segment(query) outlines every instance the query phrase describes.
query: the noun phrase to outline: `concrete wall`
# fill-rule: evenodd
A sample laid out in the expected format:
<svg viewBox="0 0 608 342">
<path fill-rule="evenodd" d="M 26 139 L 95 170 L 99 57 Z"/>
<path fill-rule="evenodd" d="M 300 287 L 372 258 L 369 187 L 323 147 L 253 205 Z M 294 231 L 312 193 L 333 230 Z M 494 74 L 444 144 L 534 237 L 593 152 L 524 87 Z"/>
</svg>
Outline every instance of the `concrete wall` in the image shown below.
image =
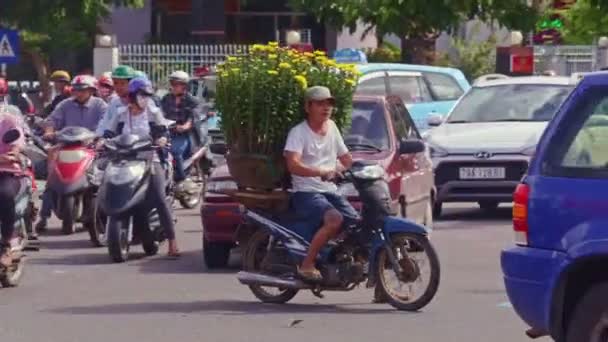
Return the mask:
<svg viewBox="0 0 608 342">
<path fill-rule="evenodd" d="M 364 39 L 361 39 L 366 27 L 360 22 L 355 32 L 351 34 L 348 28 L 344 28 L 341 32 L 337 32 L 336 49 L 353 48 L 373 48 L 377 47 L 378 42 L 376 36 L 375 29 L 369 32 Z"/>
<path fill-rule="evenodd" d="M 117 35 L 117 44 L 141 44 L 146 42 L 146 38 L 150 34 L 151 28 L 151 10 L 152 12 L 151 0 L 146 0 L 144 8 L 138 9 L 116 8 L 115 7 L 109 19 L 101 25 L 105 33 Z"/>
</svg>

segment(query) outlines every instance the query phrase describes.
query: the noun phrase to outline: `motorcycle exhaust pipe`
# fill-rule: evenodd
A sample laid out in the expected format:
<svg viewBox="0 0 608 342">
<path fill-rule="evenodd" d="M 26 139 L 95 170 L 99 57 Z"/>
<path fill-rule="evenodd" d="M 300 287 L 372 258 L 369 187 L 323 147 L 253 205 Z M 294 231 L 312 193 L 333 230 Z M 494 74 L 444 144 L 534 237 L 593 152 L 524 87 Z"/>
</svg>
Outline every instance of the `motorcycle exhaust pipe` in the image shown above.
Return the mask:
<svg viewBox="0 0 608 342">
<path fill-rule="evenodd" d="M 308 289 L 312 289 L 311 286 L 297 279 L 287 279 L 251 272 L 241 271 L 237 273 L 237 278 L 241 284 L 248 285 L 254 285 L 274 287 L 291 289 L 298 290 Z"/>
</svg>

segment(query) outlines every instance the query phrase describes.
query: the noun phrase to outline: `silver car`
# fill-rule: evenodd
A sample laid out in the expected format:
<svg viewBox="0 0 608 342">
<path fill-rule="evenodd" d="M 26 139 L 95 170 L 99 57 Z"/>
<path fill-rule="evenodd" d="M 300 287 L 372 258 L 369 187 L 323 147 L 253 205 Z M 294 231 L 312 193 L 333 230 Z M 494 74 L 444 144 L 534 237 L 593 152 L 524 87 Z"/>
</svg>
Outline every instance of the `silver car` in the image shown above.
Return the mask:
<svg viewBox="0 0 608 342">
<path fill-rule="evenodd" d="M 479 81 L 462 97 L 445 119 L 435 116 L 429 118 L 429 125 L 434 127 L 424 135 L 433 161 L 437 193 L 434 200 L 434 217 L 440 217 L 443 202 L 478 202 L 480 207 L 485 210 L 493 210 L 502 202 L 511 202 L 514 189 L 527 170 L 530 158 L 534 155 L 537 143 L 548 122 L 552 118 L 563 101 L 573 89 L 577 79 L 565 77 L 531 76 L 529 77 L 502 77 Z"/>
</svg>

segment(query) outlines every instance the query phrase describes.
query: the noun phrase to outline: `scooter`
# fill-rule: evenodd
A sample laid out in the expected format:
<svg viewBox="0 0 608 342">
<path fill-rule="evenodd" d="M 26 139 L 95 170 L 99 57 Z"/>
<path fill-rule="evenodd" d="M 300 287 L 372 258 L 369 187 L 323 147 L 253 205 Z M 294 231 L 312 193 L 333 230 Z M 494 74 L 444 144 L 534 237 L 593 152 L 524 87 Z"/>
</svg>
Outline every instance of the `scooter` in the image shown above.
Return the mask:
<svg viewBox="0 0 608 342">
<path fill-rule="evenodd" d="M 108 163 L 105 169 L 98 195 L 98 212 L 107 217 L 106 230 L 106 241 L 110 257 L 115 262 L 128 261 L 130 246 L 141 243 L 145 253 L 149 255 L 157 254 L 160 243 L 166 239 L 163 228 L 160 224 L 159 217 L 156 209 L 151 207 L 146 199 L 154 156 L 157 152 L 158 147 L 154 146 L 150 138 L 129 134 L 123 134 L 103 142 L 107 152 Z M 167 188 L 167 196 L 166 200 L 169 205 L 173 202 L 172 189 L 173 170 L 170 162 L 166 170 Z"/>
<path fill-rule="evenodd" d="M 366 288 L 378 287 L 390 304 L 399 310 L 416 311 L 427 305 L 435 295 L 440 282 L 440 266 L 438 257 L 429 240 L 426 228 L 408 220 L 391 216 L 389 188 L 383 168 L 373 162 L 357 162 L 345 174 L 345 180 L 352 183 L 359 194 L 362 204 L 361 221 L 353 225 L 344 227 L 340 236 L 325 247 L 318 256 L 316 264 L 322 275 L 322 280 L 318 282 L 303 281 L 298 275 L 297 267 L 305 257 L 310 245 L 305 237 L 306 229 L 288 213 L 275 213 L 251 208 L 244 210 L 244 218 L 255 231 L 246 245 L 243 260 L 244 270 L 238 273 L 237 278 L 243 284 L 248 286 L 255 296 L 263 302 L 272 303 L 287 303 L 301 290 L 311 290 L 316 297 L 323 298 L 322 291 L 350 291 L 366 280 Z M 400 150 L 404 153 L 417 153 L 424 151 L 424 145 L 420 140 L 402 142 Z M 397 285 L 392 288 L 389 278 L 397 279 Z M 428 275 L 424 271 L 424 266 L 428 267 Z M 420 291 L 413 291 L 420 285 Z"/>
<path fill-rule="evenodd" d="M 67 234 L 73 234 L 75 230 L 75 222 L 81 222 L 86 226 L 90 225 L 93 220 L 91 213 L 94 206 L 96 187 L 91 181 L 94 161 L 96 154 L 93 142 L 97 138 L 94 132 L 82 127 L 66 127 L 56 134 L 56 141 L 59 145 L 56 158 L 51 163 L 50 173 L 47 184 L 53 195 L 54 211 L 57 217 L 62 220 L 62 233 Z"/>
<path fill-rule="evenodd" d="M 206 189 L 206 181 L 211 172 L 212 165 L 211 160 L 208 156 L 208 144 L 209 146 L 206 124 L 207 120 L 213 116 L 215 112 L 208 112 L 200 118 L 195 120 L 193 132 L 189 135 L 192 145 L 192 153 L 190 157 L 184 161 L 184 168 L 190 175 L 175 189 L 175 197 L 185 209 L 192 209 L 199 205 L 203 194 Z M 174 131 L 175 125 L 169 127 L 170 131 Z"/>
<path fill-rule="evenodd" d="M 13 263 L 9 268 L 0 267 L 0 284 L 3 287 L 14 287 L 18 285 L 23 274 L 25 265 L 25 259 L 23 254 L 23 250 L 30 249 L 29 234 L 28 229 L 32 229 L 34 218 L 35 220 L 35 212 L 33 212 L 33 178 L 29 178 L 29 180 L 16 196 L 15 215 L 15 237 L 11 242 L 11 249 L 14 256 Z M 5 144 L 9 144 L 19 138 L 21 133 L 17 130 L 9 130 L 3 135 L 2 139 Z"/>
</svg>

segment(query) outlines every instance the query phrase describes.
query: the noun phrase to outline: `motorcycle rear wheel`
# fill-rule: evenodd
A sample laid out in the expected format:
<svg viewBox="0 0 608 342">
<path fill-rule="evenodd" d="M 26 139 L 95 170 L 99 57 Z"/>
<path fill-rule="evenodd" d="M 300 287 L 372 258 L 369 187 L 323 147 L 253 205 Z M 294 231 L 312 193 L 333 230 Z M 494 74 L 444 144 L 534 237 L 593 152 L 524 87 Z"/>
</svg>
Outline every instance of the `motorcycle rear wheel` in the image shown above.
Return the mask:
<svg viewBox="0 0 608 342">
<path fill-rule="evenodd" d="M 406 252 L 407 257 L 395 255 L 402 267 L 403 271 L 401 275 L 396 275 L 397 281 L 401 284 L 409 285 L 422 281 L 421 269 L 423 264 L 412 257 L 415 253 L 424 254 L 427 258 L 430 271 L 428 283 L 423 290 L 421 295 L 412 301 L 409 295 L 401 296 L 397 293 L 389 286 L 385 272 L 394 274 L 388 253 L 385 248 L 378 253 L 376 269 L 378 286 L 382 296 L 387 299 L 390 304 L 398 310 L 409 311 L 418 311 L 427 305 L 434 297 L 438 289 L 440 280 L 440 265 L 437 253 L 426 236 L 408 233 L 397 233 L 390 236 L 393 253 L 398 249 L 404 248 Z M 411 278 L 414 274 L 416 278 Z"/>
<path fill-rule="evenodd" d="M 252 235 L 246 248 L 243 260 L 243 264 L 244 270 L 249 272 L 264 273 L 261 266 L 262 261 L 266 255 L 267 247 L 269 239 L 269 234 L 262 230 L 258 230 Z M 270 293 L 264 286 L 254 285 L 249 285 L 249 288 L 258 299 L 265 303 L 282 304 L 286 303 L 293 299 L 299 290 L 289 289 L 274 288 L 279 292 L 276 294 Z"/>
<path fill-rule="evenodd" d="M 62 227 L 61 229 L 63 234 L 68 235 L 74 234 L 75 230 L 76 212 L 75 214 L 76 207 L 75 202 L 75 198 L 72 196 L 68 196 L 61 199 L 62 203 L 61 202 L 62 220 Z"/>
<path fill-rule="evenodd" d="M 107 227 L 107 245 L 109 254 L 113 262 L 118 263 L 125 262 L 129 258 L 130 241 L 128 241 L 128 233 L 129 219 L 127 218 L 109 217 Z"/>
</svg>

